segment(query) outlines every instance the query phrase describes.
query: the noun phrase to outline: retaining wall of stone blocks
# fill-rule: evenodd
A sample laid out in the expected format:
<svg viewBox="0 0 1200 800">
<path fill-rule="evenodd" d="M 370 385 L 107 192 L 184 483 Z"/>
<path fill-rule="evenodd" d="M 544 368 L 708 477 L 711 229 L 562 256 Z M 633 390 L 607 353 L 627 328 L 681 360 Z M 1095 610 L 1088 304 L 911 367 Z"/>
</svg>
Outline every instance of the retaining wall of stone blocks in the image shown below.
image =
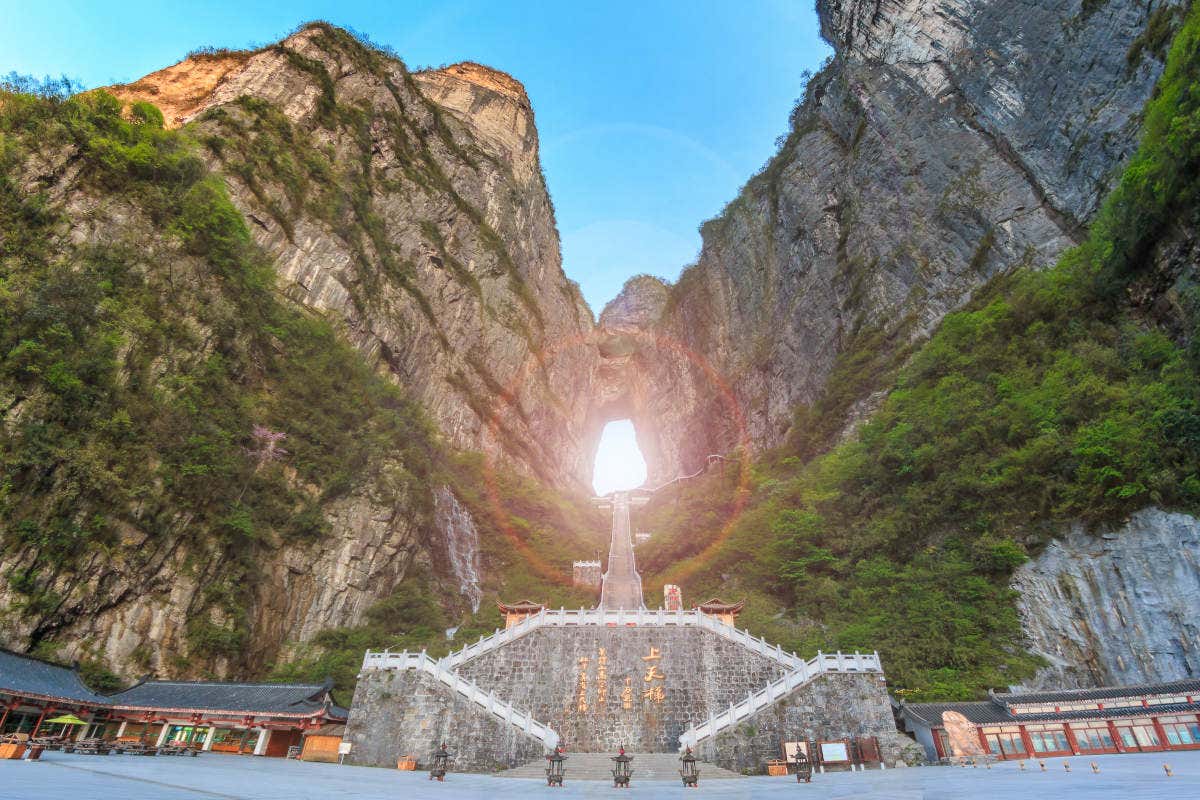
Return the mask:
<svg viewBox="0 0 1200 800">
<path fill-rule="evenodd" d="M 500 648 L 459 665 L 457 673 L 519 708 L 532 711 L 534 718 L 558 731 L 566 748 L 578 752 L 614 751 L 622 743 L 631 751 L 675 752 L 680 734 L 694 722 L 719 712 L 785 673 L 780 663 L 697 627 L 621 627 L 582 626 L 538 629 Z"/>
<path fill-rule="evenodd" d="M 731 728 L 699 742 L 696 748 L 696 757 L 733 771 L 758 774 L 765 771 L 766 760 L 782 758 L 783 742 L 833 740 L 872 736 L 878 739 L 883 760 L 892 767 L 899 759 L 910 765 L 925 760 L 920 746 L 897 730 L 882 673 L 824 673 Z"/>
<path fill-rule="evenodd" d="M 352 744 L 346 763 L 395 768 L 399 757 L 407 755 L 415 756 L 423 768 L 427 768 L 433 752 L 445 741 L 455 756 L 450 768 L 456 771 L 489 772 L 522 764 L 542 757 L 544 750 L 541 742 L 490 714 L 478 705 L 454 693 L 446 686 L 428 674 L 417 670 L 372 670 L 364 673 L 356 686 L 345 739 Z"/>
<path fill-rule="evenodd" d="M 612 752 L 622 744 L 632 753 L 676 753 L 680 735 L 692 725 L 724 712 L 789 671 L 779 661 L 700 627 L 650 625 L 541 627 L 459 664 L 453 672 L 557 731 L 568 752 Z M 455 769 L 485 771 L 541 759 L 543 743 L 470 702 L 421 670 L 366 669 L 356 689 L 346 738 L 352 743 L 350 762 L 393 767 L 398 756 L 412 754 L 424 763 L 442 740 L 458 753 Z M 763 772 L 767 760 L 782 757 L 782 742 L 876 736 L 889 764 L 901 757 L 912 763 L 911 742 L 896 731 L 882 673 L 823 673 L 731 728 L 698 743 L 698 757 L 734 771 Z"/>
</svg>

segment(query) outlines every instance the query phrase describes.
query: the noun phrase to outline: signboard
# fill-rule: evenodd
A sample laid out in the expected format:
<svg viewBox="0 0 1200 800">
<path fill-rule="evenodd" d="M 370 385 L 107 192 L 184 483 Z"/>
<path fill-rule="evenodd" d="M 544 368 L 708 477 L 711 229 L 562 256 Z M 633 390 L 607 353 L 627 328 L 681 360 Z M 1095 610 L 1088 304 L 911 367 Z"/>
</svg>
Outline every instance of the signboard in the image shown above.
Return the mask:
<svg viewBox="0 0 1200 800">
<path fill-rule="evenodd" d="M 824 762 L 846 762 L 850 760 L 849 757 L 847 743 L 843 741 L 835 742 L 821 742 L 819 746 L 821 754 L 821 760 Z"/>
<path fill-rule="evenodd" d="M 802 753 L 807 757 L 809 755 L 807 742 L 784 742 L 784 760 L 788 762 L 796 762 L 798 753 Z"/>
<path fill-rule="evenodd" d="M 351 753 L 352 743 L 343 741 L 339 743 L 338 747 L 338 751 L 339 755 L 345 755 Z"/>
</svg>

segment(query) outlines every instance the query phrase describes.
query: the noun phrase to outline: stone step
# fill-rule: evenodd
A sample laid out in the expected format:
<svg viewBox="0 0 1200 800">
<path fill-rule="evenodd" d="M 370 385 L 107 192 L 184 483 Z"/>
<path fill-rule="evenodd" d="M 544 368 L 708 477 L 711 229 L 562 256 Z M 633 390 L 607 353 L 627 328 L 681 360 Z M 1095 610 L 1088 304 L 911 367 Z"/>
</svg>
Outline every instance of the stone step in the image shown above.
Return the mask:
<svg viewBox="0 0 1200 800">
<path fill-rule="evenodd" d="M 632 782 L 647 781 L 679 781 L 680 760 L 677 753 L 629 753 L 632 757 Z M 568 753 L 564 768 L 565 781 L 593 780 L 612 781 L 613 753 Z M 544 758 L 496 773 L 498 777 L 531 778 L 544 779 L 547 763 Z M 741 778 L 745 776 L 706 762 L 697 762 L 701 782 L 708 780 Z"/>
</svg>

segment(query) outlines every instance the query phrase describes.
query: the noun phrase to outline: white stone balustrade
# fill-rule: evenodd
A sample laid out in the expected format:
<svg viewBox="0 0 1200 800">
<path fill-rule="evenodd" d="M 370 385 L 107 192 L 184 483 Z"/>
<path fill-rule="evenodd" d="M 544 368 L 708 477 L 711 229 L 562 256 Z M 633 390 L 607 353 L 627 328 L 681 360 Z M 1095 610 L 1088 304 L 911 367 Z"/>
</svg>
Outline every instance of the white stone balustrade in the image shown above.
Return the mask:
<svg viewBox="0 0 1200 800">
<path fill-rule="evenodd" d="M 710 718 L 705 722 L 690 728 L 679 735 L 680 750 L 690 747 L 695 748 L 699 740 L 711 737 L 728 728 L 732 727 L 773 703 L 778 699 L 824 673 L 883 672 L 878 653 L 828 654 L 818 651 L 817 656 L 806 662 L 800 660 L 800 666 L 758 691 L 751 694 L 742 702 L 729 707 L 728 711 Z"/>
<path fill-rule="evenodd" d="M 708 630 L 784 666 L 789 672 L 722 713 L 685 731 L 680 737 L 680 750 L 737 724 L 819 675 L 826 673 L 883 673 L 878 653 L 819 653 L 808 661 L 749 633 L 696 610 L 656 610 L 544 609 L 509 628 L 500 630 L 440 659 L 433 659 L 423 651 L 416 653 L 367 650 L 362 670 L 424 670 L 461 695 L 476 703 L 498 718 L 520 727 L 552 749 L 558 744 L 558 734 L 545 725 L 534 720 L 530 713 L 517 710 L 458 675 L 455 669 L 468 660 L 487 653 L 539 628 L 568 626 L 635 627 L 693 626 Z"/>
<path fill-rule="evenodd" d="M 396 653 L 385 650 L 380 652 L 368 651 L 363 670 L 373 669 L 420 670 L 429 674 L 447 686 L 450 690 L 477 705 L 494 717 L 518 728 L 542 742 L 546 751 L 552 751 L 559 743 L 559 735 L 548 726 L 534 719 L 530 712 L 518 710 L 508 703 L 495 697 L 494 692 L 486 692 L 478 686 L 445 666 L 445 659 L 439 660 L 431 658 L 423 651 L 416 653 L 401 652 Z"/>
<path fill-rule="evenodd" d="M 661 609 L 653 610 L 544 609 L 540 613 L 526 618 L 511 628 L 500 630 L 442 658 L 441 662 L 447 669 L 453 669 L 468 660 L 487 653 L 536 629 L 548 626 L 602 626 L 609 627 L 634 626 L 645 627 L 690 626 L 701 627 L 773 660 L 791 670 L 798 670 L 806 663 L 802 658 L 749 633 L 696 610 L 669 611 Z M 828 671 L 881 671 L 877 655 L 863 654 L 818 654 L 817 659 L 824 659 Z M 402 662 L 403 658 L 414 658 L 415 655 L 367 650 L 362 669 L 409 669 Z"/>
</svg>

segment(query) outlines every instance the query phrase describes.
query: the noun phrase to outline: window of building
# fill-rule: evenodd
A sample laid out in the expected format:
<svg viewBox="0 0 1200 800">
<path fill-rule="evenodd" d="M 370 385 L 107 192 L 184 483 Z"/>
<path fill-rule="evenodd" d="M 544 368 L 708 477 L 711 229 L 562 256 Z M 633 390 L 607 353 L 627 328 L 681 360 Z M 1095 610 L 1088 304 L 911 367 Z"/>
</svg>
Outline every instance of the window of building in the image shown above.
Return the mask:
<svg viewBox="0 0 1200 800">
<path fill-rule="evenodd" d="M 1006 755 L 1025 754 L 1025 746 L 1018 727 L 1014 726 L 1005 726 L 998 728 L 985 728 L 983 732 L 988 745 L 989 752 L 998 755 Z"/>
<path fill-rule="evenodd" d="M 1174 745 L 1200 745 L 1200 720 L 1193 716 L 1184 716 L 1167 716 L 1159 718 L 1159 722 L 1163 729 L 1169 744 Z"/>
<path fill-rule="evenodd" d="M 1156 731 L 1151 720 L 1147 718 L 1136 718 L 1129 720 L 1123 720 L 1117 723 L 1117 730 L 1124 746 L 1129 749 L 1160 749 L 1161 745 Z"/>
<path fill-rule="evenodd" d="M 173 725 L 167 739 L 168 743 L 175 746 L 190 746 L 203 743 L 208 731 L 208 727 L 198 727 L 187 725 Z"/>
<path fill-rule="evenodd" d="M 1097 750 L 1114 749 L 1115 746 L 1107 724 L 1103 722 L 1089 722 L 1087 723 L 1071 723 L 1071 729 L 1074 734 L 1078 745 L 1081 750 Z"/>
<path fill-rule="evenodd" d="M 1040 753 L 1061 752 L 1070 752 L 1070 746 L 1063 728 L 1059 725 L 1031 725 L 1026 728 L 1032 744 L 1034 752 Z"/>
</svg>

